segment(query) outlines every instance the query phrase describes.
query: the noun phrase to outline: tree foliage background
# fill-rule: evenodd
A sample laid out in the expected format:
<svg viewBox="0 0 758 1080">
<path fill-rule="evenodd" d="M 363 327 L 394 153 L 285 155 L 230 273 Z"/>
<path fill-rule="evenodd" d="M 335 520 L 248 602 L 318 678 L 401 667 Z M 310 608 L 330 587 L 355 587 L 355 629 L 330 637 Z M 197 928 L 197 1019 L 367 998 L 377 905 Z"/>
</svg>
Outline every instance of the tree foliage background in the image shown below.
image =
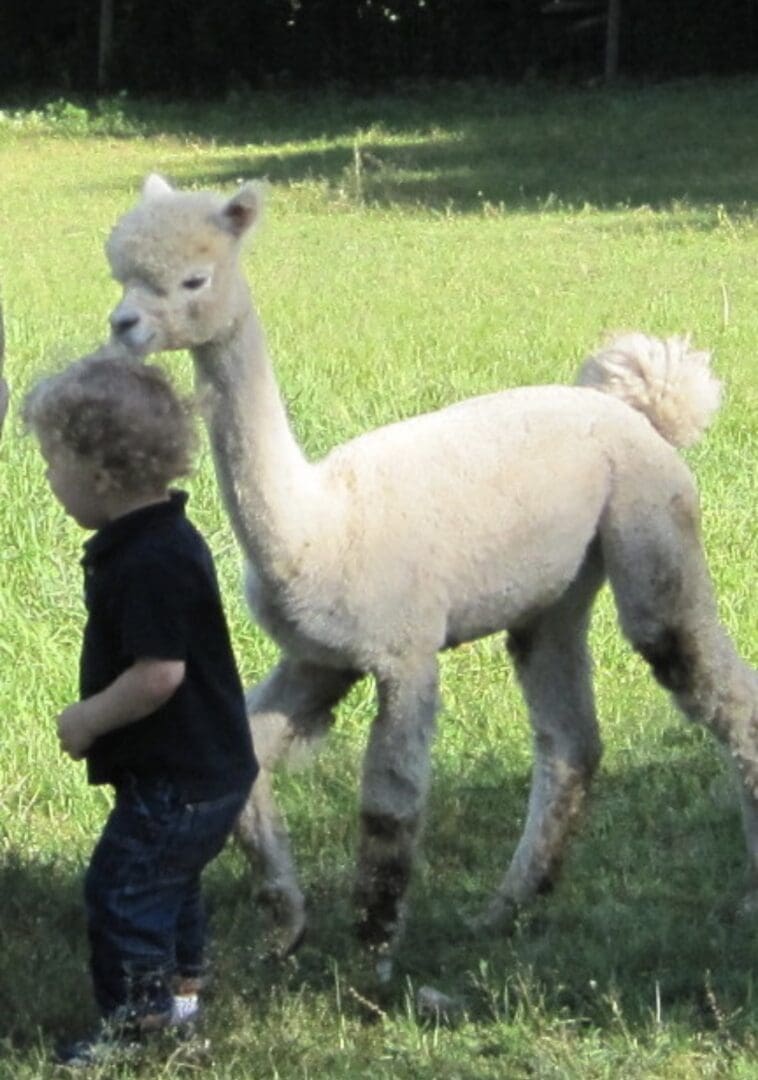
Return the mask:
<svg viewBox="0 0 758 1080">
<path fill-rule="evenodd" d="M 109 73 L 110 87 L 136 93 L 167 93 L 204 96 L 260 86 L 322 86 L 334 83 L 369 90 L 405 79 L 463 79 L 478 77 L 517 81 L 528 76 L 593 76 L 602 71 L 604 0 L 564 0 L 224 0 L 220 3 L 177 0 L 113 0 L 113 43 Z M 738 73 L 758 69 L 758 0 L 622 0 L 620 74 L 645 78 Z M 97 88 L 100 0 L 28 0 L 0 5 L 0 90 L 54 89 L 87 92 Z"/>
</svg>

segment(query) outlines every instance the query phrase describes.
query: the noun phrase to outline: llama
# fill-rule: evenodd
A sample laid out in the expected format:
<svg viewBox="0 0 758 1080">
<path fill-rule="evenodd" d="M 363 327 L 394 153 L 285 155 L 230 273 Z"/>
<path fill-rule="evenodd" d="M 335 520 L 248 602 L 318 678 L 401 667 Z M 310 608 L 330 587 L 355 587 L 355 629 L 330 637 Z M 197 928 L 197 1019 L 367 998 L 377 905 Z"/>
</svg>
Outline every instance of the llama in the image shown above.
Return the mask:
<svg viewBox="0 0 758 1080">
<path fill-rule="evenodd" d="M 306 926 L 305 909 L 285 828 L 273 798 L 271 770 L 301 740 L 311 741 L 331 727 L 334 707 L 359 677 L 372 675 L 379 700 L 363 764 L 356 886 L 360 933 L 386 977 L 403 924 L 408 884 L 429 782 L 429 759 L 438 703 L 438 652 L 503 629 L 531 716 L 535 758 L 526 825 L 509 865 L 483 919 L 497 927 L 553 881 L 601 754 L 586 635 L 593 601 L 607 575 L 615 597 L 622 629 L 688 718 L 706 725 L 726 745 L 737 766 L 753 887 L 758 883 L 758 677 L 738 656 L 721 626 L 699 538 L 697 494 L 690 473 L 673 445 L 695 442 L 719 404 L 719 385 L 709 372 L 709 357 L 676 337 L 665 342 L 638 333 L 621 337 L 583 366 L 578 386 L 540 386 L 493 393 L 374 430 L 335 448 L 322 461 L 308 462 L 293 436 L 239 260 L 241 241 L 261 215 L 262 189 L 248 183 L 229 199 L 209 193 L 181 193 L 155 175 L 145 181 L 141 201 L 117 222 L 105 246 L 113 275 L 125 292 L 111 316 L 112 340 L 135 355 L 184 348 L 191 350 L 223 500 L 246 560 L 246 594 L 253 616 L 281 649 L 281 661 L 248 695 L 248 708 L 262 770 L 237 831 L 244 850 L 264 864 L 264 896 L 279 907 L 286 947 L 296 946 Z"/>
</svg>

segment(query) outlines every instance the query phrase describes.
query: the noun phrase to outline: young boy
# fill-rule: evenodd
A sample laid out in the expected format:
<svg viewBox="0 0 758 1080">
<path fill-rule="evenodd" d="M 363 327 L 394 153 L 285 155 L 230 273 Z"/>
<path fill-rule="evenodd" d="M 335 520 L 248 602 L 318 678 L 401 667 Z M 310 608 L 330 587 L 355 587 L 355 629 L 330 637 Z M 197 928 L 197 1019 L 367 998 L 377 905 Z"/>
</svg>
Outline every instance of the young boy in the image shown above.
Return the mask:
<svg viewBox="0 0 758 1080">
<path fill-rule="evenodd" d="M 58 736 L 63 751 L 76 761 L 86 759 L 89 783 L 113 785 L 116 800 L 86 872 L 85 893 L 94 993 L 104 1021 L 94 1036 L 62 1049 L 57 1060 L 72 1067 L 98 1064 L 117 1055 L 149 1031 L 176 1023 L 195 1011 L 203 967 L 204 921 L 200 889 L 201 870 L 220 852 L 245 802 L 257 770 L 243 698 L 211 557 L 203 539 L 185 516 L 186 493 L 168 490 L 170 482 L 189 472 L 195 436 L 189 414 L 160 369 L 101 352 L 37 383 L 24 402 L 24 421 L 39 441 L 52 491 L 70 517 L 95 534 L 84 544 L 84 577 L 87 617 L 80 662 L 80 696 L 58 716 Z"/>
</svg>

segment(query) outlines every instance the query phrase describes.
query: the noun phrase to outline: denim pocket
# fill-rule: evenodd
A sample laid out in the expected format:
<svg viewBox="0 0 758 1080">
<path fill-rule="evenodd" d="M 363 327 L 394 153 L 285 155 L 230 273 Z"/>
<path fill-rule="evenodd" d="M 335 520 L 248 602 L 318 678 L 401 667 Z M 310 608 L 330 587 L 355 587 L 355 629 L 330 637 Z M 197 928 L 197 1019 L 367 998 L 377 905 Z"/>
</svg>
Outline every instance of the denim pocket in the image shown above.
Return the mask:
<svg viewBox="0 0 758 1080">
<path fill-rule="evenodd" d="M 120 791 L 116 804 L 117 815 L 125 832 L 131 833 L 137 842 L 152 845 L 158 843 L 182 808 L 178 797 L 172 787 L 163 781 L 148 784 L 131 784 Z"/>
<path fill-rule="evenodd" d="M 195 869 L 200 870 L 220 852 L 229 836 L 244 805 L 246 796 L 242 793 L 235 793 L 218 799 L 184 804 L 176 818 L 176 829 L 164 853 L 165 866 L 183 870 Z"/>
</svg>

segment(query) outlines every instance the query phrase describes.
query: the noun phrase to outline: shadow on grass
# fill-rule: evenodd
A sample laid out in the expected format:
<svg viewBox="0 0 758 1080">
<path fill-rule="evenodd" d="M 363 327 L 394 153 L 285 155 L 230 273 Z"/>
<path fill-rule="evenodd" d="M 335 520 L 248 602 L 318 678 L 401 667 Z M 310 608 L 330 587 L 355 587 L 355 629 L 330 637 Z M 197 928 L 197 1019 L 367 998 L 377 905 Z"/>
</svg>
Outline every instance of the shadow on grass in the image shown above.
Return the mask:
<svg viewBox="0 0 758 1080">
<path fill-rule="evenodd" d="M 712 748 L 684 729 L 681 741 L 664 762 L 600 774 L 585 825 L 573 844 L 561 882 L 519 919 L 512 934 L 472 935 L 464 917 L 478 912 L 498 881 L 518 838 L 529 786 L 528 775 L 515 776 L 494 757 L 473 761 L 466 772 L 437 772 L 429 808 L 428 825 L 412 891 L 409 923 L 392 984 L 377 989 L 353 935 L 352 854 L 339 863 L 339 849 L 299 851 L 311 909 L 310 934 L 295 958 L 279 963 L 268 957 L 264 918 L 255 905 L 256 882 L 238 851 L 231 847 L 206 876 L 217 981 L 211 997 L 222 999 L 221 1013 L 238 1008 L 261 1021 L 276 1017 L 286 1001 L 322 999 L 322 1005 L 371 1024 L 381 1015 L 407 1017 L 408 996 L 428 984 L 463 1001 L 466 1015 L 476 1024 L 566 1022 L 600 1032 L 624 1029 L 641 1037 L 655 1028 L 656 1014 L 684 1034 L 716 1029 L 736 1041 L 749 1037 L 758 1018 L 752 987 L 756 945 L 754 927 L 735 916 L 744 881 L 744 857 L 738 811 L 724 774 L 715 769 Z M 86 942 L 79 870 L 69 864 L 13 850 L 0 866 L 0 1041 L 21 1051 L 45 1038 L 83 1028 L 94 1018 L 86 961 Z M 344 836 L 346 809 L 336 803 L 317 808 L 328 836 Z M 298 849 L 298 815 L 290 813 Z"/>
<path fill-rule="evenodd" d="M 480 86 L 443 87 L 374 98 L 328 94 L 304 96 L 259 94 L 227 104 L 150 106 L 123 100 L 119 105 L 128 120 L 144 132 L 211 139 L 223 148 L 213 169 L 203 167 L 180 179 L 204 186 L 230 185 L 243 177 L 265 176 L 278 185 L 318 180 L 330 189 L 368 205 L 411 205 L 450 212 L 477 210 L 487 206 L 509 210 L 548 210 L 555 207 L 662 207 L 681 200 L 691 207 L 751 208 L 755 201 L 758 148 L 750 127 L 758 105 L 758 83 L 747 79 L 713 83 L 707 81 L 654 87 L 598 90 Z"/>
<path fill-rule="evenodd" d="M 309 936 L 295 959 L 279 965 L 263 961 L 262 926 L 252 906 L 252 881 L 245 886 L 246 867 L 238 866 L 241 877 L 219 876 L 213 885 L 218 910 L 226 913 L 217 940 L 226 979 L 265 1012 L 270 993 L 333 994 L 339 977 L 343 1010 L 370 1023 L 377 1018 L 362 998 L 398 1019 L 406 1014 L 408 994 L 427 984 L 463 1001 L 469 1019 L 483 1024 L 532 1015 L 556 1022 L 561 1017 L 594 1030 L 618 1030 L 619 1024 L 640 1035 L 655 1029 L 656 1015 L 690 1033 L 728 1026 L 730 1039 L 750 1034 L 758 1017 L 752 989 L 756 950 L 754 925 L 737 915 L 745 879 L 745 861 L 736 795 L 732 797 L 726 776 L 716 770 L 711 747 L 691 753 L 691 747 L 664 763 L 600 775 L 584 827 L 576 838 L 557 888 L 522 915 L 511 935 L 470 933 L 467 918 L 480 910 L 497 883 L 516 842 L 526 805 L 529 777 L 513 780 L 505 768 L 486 762 L 485 776 L 436 775 L 428 825 L 412 891 L 409 922 L 393 984 L 384 990 L 373 985 L 352 928 L 352 867 L 347 864 L 331 876 L 312 864 L 315 852 L 300 852 L 311 912 Z"/>
<path fill-rule="evenodd" d="M 469 979 L 474 1003 L 490 1009 L 496 988 L 510 987 L 513 999 L 544 1003 L 550 1014 L 584 1018 L 601 1029 L 618 1021 L 610 998 L 616 999 L 626 1024 L 648 1028 L 657 1000 L 699 1028 L 709 985 L 725 1009 L 740 1009 L 751 996 L 752 969 L 756 958 L 754 925 L 737 917 L 746 880 L 744 847 L 737 801 L 720 769 L 714 774 L 714 750 L 706 745 L 696 754 L 687 749 L 665 762 L 599 774 L 583 825 L 574 839 L 562 875 L 554 890 L 521 915 L 510 938 L 464 939 L 464 964 L 456 954 L 446 919 L 446 902 L 433 887 L 441 870 L 451 882 L 461 908 L 477 912 L 499 880 L 516 843 L 526 807 L 528 777 L 524 777 L 518 792 L 508 791 L 507 784 L 470 788 L 462 801 L 463 817 L 475 820 L 473 828 L 456 826 L 445 810 L 444 784 L 433 800 L 427 877 L 414 913 L 415 941 L 429 940 L 433 947 L 416 951 L 413 966 L 437 964 L 443 980 L 449 970 L 458 985 Z M 436 815 L 442 828 L 443 847 L 438 849 L 433 832 Z M 480 869 L 486 869 L 488 879 L 482 891 Z M 435 980 L 428 967 L 423 980 Z"/>
<path fill-rule="evenodd" d="M 27 1047 L 38 1041 L 39 1029 L 57 1032 L 69 1027 L 79 1027 L 93 1018 L 86 971 L 85 929 L 80 874 L 72 866 L 54 858 L 43 860 L 21 850 L 10 850 L 0 864 L 0 1040 L 20 1048 Z"/>
</svg>

